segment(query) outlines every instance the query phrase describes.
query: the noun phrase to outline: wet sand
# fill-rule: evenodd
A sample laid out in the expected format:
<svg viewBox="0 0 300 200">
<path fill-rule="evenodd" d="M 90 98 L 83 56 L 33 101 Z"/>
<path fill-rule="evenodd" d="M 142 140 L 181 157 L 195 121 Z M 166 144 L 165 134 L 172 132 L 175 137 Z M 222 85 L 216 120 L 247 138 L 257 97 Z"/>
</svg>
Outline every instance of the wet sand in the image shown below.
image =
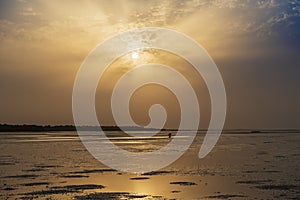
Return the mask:
<svg viewBox="0 0 300 200">
<path fill-rule="evenodd" d="M 179 160 L 167 167 L 158 171 L 139 174 L 132 174 L 115 171 L 105 166 L 95 159 L 86 150 L 75 132 L 64 132 L 6 133 L 2 132 L 0 136 L 0 199 L 131 199 L 300 199 L 300 177 L 299 166 L 300 154 L 300 133 L 281 133 L 223 134 L 218 143 L 210 154 L 203 159 L 199 159 L 197 155 L 203 139 L 203 134 L 199 134 L 191 147 Z M 143 153 L 155 150 L 168 143 L 167 132 L 163 133 L 154 139 L 143 137 L 136 139 L 125 137 L 119 137 L 118 133 L 111 132 L 112 140 L 123 148 L 131 151 Z"/>
</svg>

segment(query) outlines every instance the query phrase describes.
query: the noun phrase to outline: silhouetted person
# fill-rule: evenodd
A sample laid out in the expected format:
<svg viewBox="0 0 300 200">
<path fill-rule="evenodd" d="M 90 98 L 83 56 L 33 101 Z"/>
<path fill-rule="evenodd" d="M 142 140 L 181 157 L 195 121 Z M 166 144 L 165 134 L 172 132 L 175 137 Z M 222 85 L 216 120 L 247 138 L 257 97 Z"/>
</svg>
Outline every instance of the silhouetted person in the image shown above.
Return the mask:
<svg viewBox="0 0 300 200">
<path fill-rule="evenodd" d="M 168 136 L 169 140 L 172 136 L 172 133 L 169 133 Z"/>
</svg>

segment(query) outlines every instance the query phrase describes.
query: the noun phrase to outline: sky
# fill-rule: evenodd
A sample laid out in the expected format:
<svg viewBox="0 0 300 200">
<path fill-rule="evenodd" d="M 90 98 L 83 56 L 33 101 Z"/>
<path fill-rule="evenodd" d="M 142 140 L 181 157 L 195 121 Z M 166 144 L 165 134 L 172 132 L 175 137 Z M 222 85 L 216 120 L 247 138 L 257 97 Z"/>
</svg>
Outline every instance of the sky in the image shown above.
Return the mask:
<svg viewBox="0 0 300 200">
<path fill-rule="evenodd" d="M 204 47 L 215 62 L 223 78 L 227 95 L 227 114 L 225 129 L 273 129 L 300 128 L 300 77 L 300 1 L 296 0 L 279 1 L 275 0 L 247 0 L 243 1 L 233 0 L 224 1 L 218 0 L 209 0 L 137 1 L 132 0 L 116 1 L 84 1 L 0 0 L 0 9 L 0 123 L 19 124 L 73 124 L 72 109 L 72 90 L 77 71 L 89 52 L 109 37 L 134 28 L 151 27 L 170 28 L 188 35 Z M 100 122 L 106 125 L 115 125 L 109 109 L 109 98 L 114 83 L 122 73 L 143 62 L 154 61 L 170 65 L 187 76 L 196 92 L 200 103 L 201 116 L 200 128 L 205 128 L 209 122 L 210 110 L 210 102 L 205 84 L 201 78 L 194 73 L 192 66 L 180 57 L 161 51 L 142 51 L 139 56 L 141 60 L 133 61 L 130 54 L 116 60 L 107 71 L 105 76 L 100 80 L 96 96 L 96 107 Z M 166 107 L 168 114 L 167 127 L 177 127 L 180 116 L 177 99 L 165 88 L 154 85 L 149 85 L 142 88 L 133 95 L 130 107 L 133 118 L 139 125 L 145 125 L 150 121 L 147 112 L 150 105 L 159 102 Z"/>
</svg>

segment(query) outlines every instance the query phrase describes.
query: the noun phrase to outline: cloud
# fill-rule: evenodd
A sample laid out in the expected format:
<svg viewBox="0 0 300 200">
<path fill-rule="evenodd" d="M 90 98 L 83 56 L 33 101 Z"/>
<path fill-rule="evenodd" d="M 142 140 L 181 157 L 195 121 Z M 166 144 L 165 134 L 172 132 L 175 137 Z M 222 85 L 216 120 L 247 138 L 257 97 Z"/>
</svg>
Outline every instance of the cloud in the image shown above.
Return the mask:
<svg viewBox="0 0 300 200">
<path fill-rule="evenodd" d="M 34 11 L 35 10 L 31 7 L 27 7 L 25 8 L 24 8 L 22 12 L 20 14 L 24 16 L 34 16 L 41 15 L 41 13 Z"/>
<path fill-rule="evenodd" d="M 206 48 L 218 65 L 226 82 L 231 105 L 231 113 L 230 123 L 234 124 L 237 119 L 243 127 L 250 126 L 263 125 L 259 117 L 259 113 L 265 111 L 270 118 L 266 124 L 271 125 L 275 121 L 278 126 L 291 125 L 297 125 L 296 118 L 286 117 L 290 115 L 297 116 L 298 111 L 288 108 L 299 96 L 293 95 L 299 91 L 299 59 L 297 54 L 300 50 L 300 25 L 300 1 L 284 1 L 270 0 L 248 1 L 195 0 L 185 1 L 180 0 L 164 1 L 157 0 L 151 1 L 92 1 L 65 1 L 55 0 L 51 1 L 3 0 L 0 4 L 0 83 L 0 89 L 3 97 L 1 106 L 0 121 L 36 122 L 55 123 L 61 121 L 72 123 L 71 108 L 71 100 L 72 84 L 78 68 L 85 57 L 96 45 L 111 36 L 132 28 L 155 26 L 171 28 L 182 32 L 192 37 Z M 282 111 L 282 117 L 272 121 L 271 117 L 276 116 L 275 108 L 280 104 L 287 112 Z M 241 112 L 252 113 L 247 119 L 240 119 Z M 291 122 L 279 121 L 283 116 Z M 125 66 L 115 69 L 121 73 Z M 14 114 L 19 110 L 18 119 Z"/>
</svg>

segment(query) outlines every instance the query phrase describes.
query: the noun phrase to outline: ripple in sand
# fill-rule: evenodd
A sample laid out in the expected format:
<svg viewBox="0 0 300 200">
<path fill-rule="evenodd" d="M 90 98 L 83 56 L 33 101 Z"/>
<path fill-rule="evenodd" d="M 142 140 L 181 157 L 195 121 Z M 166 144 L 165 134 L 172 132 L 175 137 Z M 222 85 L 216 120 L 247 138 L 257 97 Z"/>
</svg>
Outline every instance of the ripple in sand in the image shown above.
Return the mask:
<svg viewBox="0 0 300 200">
<path fill-rule="evenodd" d="M 14 157 L 10 156 L 0 156 L 0 165 L 14 165 L 18 163 L 19 162 L 16 162 Z"/>
</svg>

